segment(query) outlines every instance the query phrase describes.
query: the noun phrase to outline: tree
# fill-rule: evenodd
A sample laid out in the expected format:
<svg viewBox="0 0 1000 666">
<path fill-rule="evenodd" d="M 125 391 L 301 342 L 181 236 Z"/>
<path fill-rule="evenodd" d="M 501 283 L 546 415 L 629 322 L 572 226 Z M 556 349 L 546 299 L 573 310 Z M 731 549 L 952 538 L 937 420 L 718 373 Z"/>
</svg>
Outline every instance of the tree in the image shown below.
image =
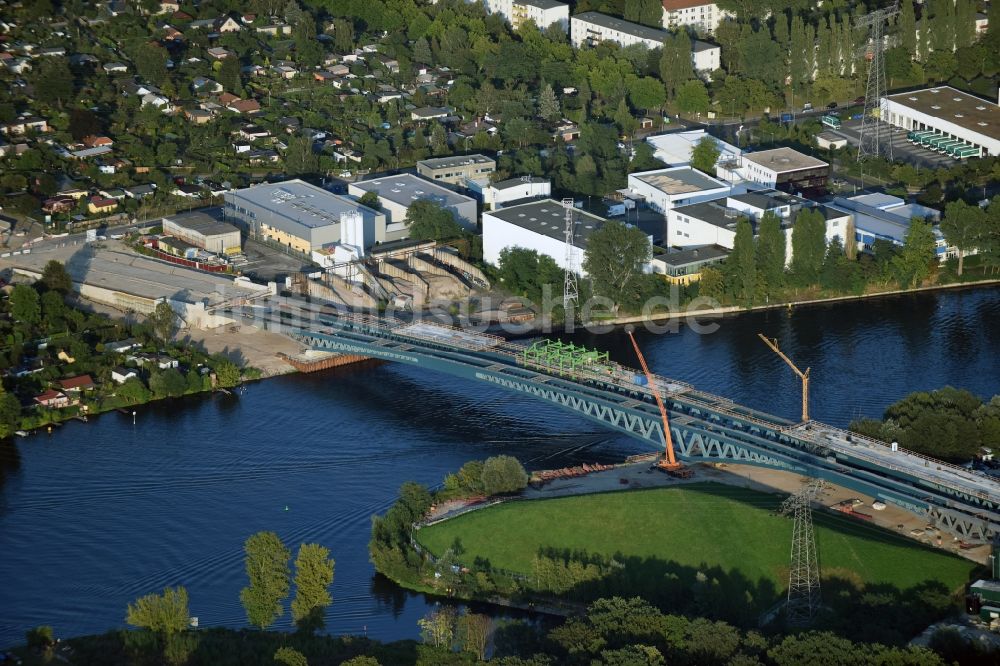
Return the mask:
<svg viewBox="0 0 1000 666">
<path fill-rule="evenodd" d="M 377 190 L 366 191 L 360 198 L 358 203 L 374 210 L 381 210 L 381 204 Z"/>
<path fill-rule="evenodd" d="M 286 171 L 289 175 L 298 175 L 314 173 L 319 169 L 319 159 L 314 150 L 312 140 L 304 136 L 295 136 L 290 138 L 284 156 Z"/>
<path fill-rule="evenodd" d="M 409 228 L 411 238 L 421 240 L 442 240 L 460 237 L 463 233 L 462 227 L 457 222 L 452 211 L 445 208 L 437 202 L 429 199 L 418 199 L 409 206 L 405 220 Z"/>
<path fill-rule="evenodd" d="M 525 488 L 528 480 L 528 476 L 520 462 L 512 456 L 502 455 L 488 458 L 483 464 L 482 473 L 482 486 L 486 494 L 493 495 L 519 492 Z"/>
<path fill-rule="evenodd" d="M 949 245 L 955 246 L 958 251 L 958 265 L 957 272 L 958 276 L 963 276 L 964 258 L 966 252 L 976 248 L 976 242 L 985 223 L 987 215 L 983 209 L 977 206 L 970 206 L 960 199 L 946 204 L 945 213 L 939 227 Z"/>
<path fill-rule="evenodd" d="M 245 544 L 245 565 L 250 584 L 241 590 L 240 599 L 250 623 L 262 630 L 266 629 L 279 617 L 283 614 L 283 600 L 288 596 L 290 571 L 288 563 L 291 554 L 275 533 L 263 531 L 249 537 Z"/>
<path fill-rule="evenodd" d="M 166 50 L 154 42 L 143 42 L 137 49 L 133 59 L 138 74 L 145 79 L 157 85 L 161 85 L 167 78 L 167 68 L 166 64 L 168 57 Z"/>
<path fill-rule="evenodd" d="M 239 384 L 242 380 L 242 373 L 239 367 L 235 363 L 225 356 L 221 354 L 213 354 L 209 359 L 209 366 L 215 374 L 219 386 L 225 388 L 233 387 Z"/>
<path fill-rule="evenodd" d="M 757 289 L 757 269 L 754 251 L 753 231 L 748 220 L 742 217 L 737 223 L 733 249 L 723 265 L 723 270 L 728 292 L 740 302 L 748 307 L 752 305 Z"/>
<path fill-rule="evenodd" d="M 762 217 L 759 223 L 756 251 L 758 274 L 766 295 L 774 295 L 784 285 L 784 275 L 786 259 L 786 240 L 785 235 L 781 228 L 781 221 L 773 212 L 768 211 Z"/>
<path fill-rule="evenodd" d="M 62 263 L 56 260 L 50 260 L 44 265 L 41 281 L 46 289 L 66 294 L 72 290 L 72 280 Z"/>
<path fill-rule="evenodd" d="M 936 260 L 936 240 L 931 226 L 928 222 L 916 217 L 911 220 L 902 250 L 893 259 L 893 268 L 901 287 L 906 288 L 919 284 L 930 275 L 931 266 Z"/>
<path fill-rule="evenodd" d="M 133 377 L 128 379 L 119 386 L 116 392 L 118 396 L 124 399 L 130 404 L 141 404 L 147 402 L 151 395 L 150 390 L 143 384 L 142 380 L 136 377 Z"/>
<path fill-rule="evenodd" d="M 899 34 L 899 41 L 900 45 L 908 55 L 911 60 L 917 59 L 917 46 L 916 23 L 914 4 L 911 0 L 906 0 L 900 4 L 900 10 L 897 21 L 897 26 Z"/>
<path fill-rule="evenodd" d="M 676 99 L 678 107 L 682 112 L 689 113 L 705 113 L 709 110 L 710 102 L 708 92 L 703 82 L 697 79 L 691 79 L 681 84 L 677 90 Z"/>
<path fill-rule="evenodd" d="M 32 328 L 40 321 L 41 311 L 39 295 L 35 289 L 27 285 L 20 284 L 15 286 L 9 297 L 11 312 L 15 322 Z"/>
<path fill-rule="evenodd" d="M 308 666 L 307 658 L 301 653 L 293 648 L 285 646 L 278 649 L 274 655 L 274 661 L 285 666 Z"/>
<path fill-rule="evenodd" d="M 156 305 L 154 311 L 147 316 L 147 320 L 154 332 L 161 342 L 167 342 L 172 338 L 176 330 L 176 323 L 177 315 L 168 301 L 162 301 Z"/>
<path fill-rule="evenodd" d="M 73 95 L 73 76 L 69 68 L 67 60 L 62 57 L 45 56 L 40 61 L 34 83 L 34 95 L 37 100 L 50 105 L 55 104 L 61 108 L 63 104 L 71 99 Z"/>
<path fill-rule="evenodd" d="M 816 284 L 826 252 L 825 229 L 825 220 L 820 212 L 807 209 L 802 209 L 797 215 L 793 225 L 792 234 L 792 259 L 791 264 L 792 274 L 800 285 L 804 286 Z"/>
<path fill-rule="evenodd" d="M 329 589 L 334 577 L 334 561 L 329 557 L 330 551 L 319 544 L 301 544 L 295 563 L 295 578 L 296 594 L 291 604 L 291 613 L 293 620 L 304 631 L 311 632 L 323 626 L 323 612 L 332 602 Z"/>
<path fill-rule="evenodd" d="M 651 248 L 648 237 L 640 229 L 615 221 L 609 221 L 600 229 L 592 233 L 588 241 L 582 268 L 591 278 L 595 293 L 612 300 L 616 313 L 621 304 L 633 296 L 644 267 L 651 259 Z"/>
<path fill-rule="evenodd" d="M 686 32 L 681 32 L 664 42 L 659 63 L 659 71 L 661 80 L 665 86 L 668 98 L 673 99 L 680 85 L 695 77 L 691 56 L 691 41 Z"/>
<path fill-rule="evenodd" d="M 221 62 L 221 66 L 217 74 L 218 83 L 223 86 L 225 91 L 241 96 L 243 95 L 240 61 L 236 58 L 232 57 L 226 57 Z"/>
<path fill-rule="evenodd" d="M 2 386 L 0 386 L 0 438 L 5 438 L 11 436 L 20 425 L 21 415 L 21 406 L 16 396 L 3 390 Z"/>
<path fill-rule="evenodd" d="M 700 139 L 696 145 L 692 148 L 691 157 L 691 165 L 695 168 L 711 175 L 715 175 L 715 167 L 721 153 L 716 140 L 712 137 L 706 135 Z"/>
<path fill-rule="evenodd" d="M 666 101 L 666 93 L 663 84 L 658 80 L 652 77 L 633 77 L 627 82 L 628 98 L 634 108 L 644 110 L 654 109 L 662 107 Z"/>
<path fill-rule="evenodd" d="M 481 661 L 485 660 L 491 627 L 491 619 L 488 615 L 473 613 L 467 609 L 458 619 L 457 624 L 458 639 L 463 651 L 471 652 Z"/>
<path fill-rule="evenodd" d="M 449 606 L 445 606 L 430 613 L 418 621 L 418 625 L 421 629 L 421 636 L 425 643 L 436 646 L 450 649 L 453 641 L 456 615 L 455 610 Z"/>
<path fill-rule="evenodd" d="M 558 120 L 561 116 L 560 104 L 550 84 L 546 84 L 542 89 L 539 95 L 538 102 L 538 110 L 537 115 L 541 118 L 548 121 Z"/>
<path fill-rule="evenodd" d="M 168 368 L 160 372 L 153 374 L 150 378 L 150 388 L 156 397 L 178 397 L 184 395 L 187 390 L 187 382 L 184 376 L 175 368 Z"/>
<path fill-rule="evenodd" d="M 27 645 L 30 649 L 43 652 L 50 657 L 50 653 L 55 643 L 53 628 L 48 625 L 41 625 L 28 630 L 25 635 Z"/>
<path fill-rule="evenodd" d="M 165 636 L 184 631 L 189 624 L 188 593 L 184 587 L 171 588 L 166 586 L 162 595 L 150 594 L 138 598 L 134 604 L 129 604 L 127 609 L 126 622 L 131 625 L 141 627 Z"/>
</svg>

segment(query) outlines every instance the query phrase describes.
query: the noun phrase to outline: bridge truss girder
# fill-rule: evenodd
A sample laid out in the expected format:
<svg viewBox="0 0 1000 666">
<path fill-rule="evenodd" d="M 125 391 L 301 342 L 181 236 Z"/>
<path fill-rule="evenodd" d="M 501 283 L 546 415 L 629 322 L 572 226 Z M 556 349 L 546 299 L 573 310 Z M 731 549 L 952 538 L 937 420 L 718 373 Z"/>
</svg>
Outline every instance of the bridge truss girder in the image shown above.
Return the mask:
<svg viewBox="0 0 1000 666">
<path fill-rule="evenodd" d="M 758 423 L 735 423 L 716 413 L 689 407 L 680 412 L 682 405 L 668 396 L 665 402 L 671 414 L 671 429 L 678 457 L 686 462 L 723 462 L 769 468 L 825 480 L 886 502 L 920 516 L 943 531 L 964 539 L 987 541 L 998 533 L 998 522 L 936 504 L 918 496 L 916 490 L 892 479 L 878 477 L 876 473 L 846 467 L 826 458 L 829 452 L 818 447 L 813 451 L 792 449 L 793 437 L 778 428 L 768 428 Z M 545 401 L 609 428 L 645 442 L 655 449 L 662 449 L 664 440 L 660 417 L 656 407 L 645 401 L 647 394 L 637 390 L 635 395 L 616 402 L 587 393 L 581 385 L 576 390 L 560 379 L 515 366 L 485 362 L 475 366 L 455 352 L 422 350 L 415 343 L 381 339 L 369 340 L 365 332 L 334 335 L 301 331 L 293 336 L 316 349 L 373 357 L 417 366 L 494 385 L 505 390 L 523 394 Z M 773 445 L 785 446 L 787 453 L 774 450 Z"/>
</svg>

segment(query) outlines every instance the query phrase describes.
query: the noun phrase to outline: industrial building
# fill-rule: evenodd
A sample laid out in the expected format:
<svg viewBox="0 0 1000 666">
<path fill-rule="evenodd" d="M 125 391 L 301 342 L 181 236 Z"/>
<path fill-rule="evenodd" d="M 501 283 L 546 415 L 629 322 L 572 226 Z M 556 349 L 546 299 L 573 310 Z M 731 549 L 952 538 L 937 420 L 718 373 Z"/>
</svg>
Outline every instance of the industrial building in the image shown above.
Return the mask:
<svg viewBox="0 0 1000 666">
<path fill-rule="evenodd" d="M 485 0 L 486 9 L 491 13 L 503 15 L 515 30 L 530 19 L 539 29 L 544 29 L 556 23 L 564 32 L 568 31 L 569 23 L 569 5 L 555 0 Z"/>
<path fill-rule="evenodd" d="M 430 180 L 464 186 L 467 180 L 472 180 L 487 177 L 496 170 L 496 161 L 481 154 L 454 156 L 421 160 L 416 163 L 416 169 L 418 174 Z"/>
<path fill-rule="evenodd" d="M 502 250 L 516 247 L 528 249 L 550 257 L 564 270 L 567 266 L 567 252 L 565 240 L 565 231 L 567 214 L 571 215 L 574 223 L 574 239 L 569 263 L 572 270 L 584 276 L 582 265 L 588 237 L 605 223 L 605 219 L 578 209 L 567 207 L 552 199 L 539 200 L 483 213 L 483 260 L 497 266 Z"/>
<path fill-rule="evenodd" d="M 739 148 L 707 133 L 703 128 L 695 130 L 686 130 L 646 137 L 646 142 L 653 148 L 655 157 L 670 166 L 686 166 L 690 164 L 694 148 L 706 137 L 714 142 L 719 151 L 718 162 L 723 162 L 737 157 L 741 152 Z"/>
<path fill-rule="evenodd" d="M 473 181 L 469 183 L 470 189 L 478 195 L 486 210 L 500 208 L 513 202 L 523 201 L 529 199 L 547 197 L 551 196 L 551 180 L 532 176 L 523 176 L 502 181 L 491 183 L 487 180 Z"/>
<path fill-rule="evenodd" d="M 383 213 L 363 206 L 351 198 L 334 194 L 298 179 L 271 184 L 265 183 L 225 193 L 224 217 L 245 228 L 251 237 L 276 243 L 308 255 L 313 250 L 340 240 L 342 218 L 358 214 L 363 219 L 363 242 L 365 248 L 386 240 L 386 218 Z"/>
<path fill-rule="evenodd" d="M 477 205 L 475 200 L 413 174 L 398 174 L 349 184 L 348 193 L 359 198 L 368 192 L 376 193 L 386 220 L 385 240 L 392 241 L 407 238 L 409 233 L 406 218 L 410 206 L 414 201 L 429 200 L 439 204 L 445 209 L 451 211 L 459 225 L 468 230 L 475 230 L 477 225 Z"/>
<path fill-rule="evenodd" d="M 734 194 L 727 197 L 675 208 L 668 213 L 667 232 L 667 242 L 670 246 L 685 249 L 710 245 L 716 245 L 729 249 L 733 249 L 737 225 L 740 219 L 748 219 L 757 234 L 757 225 L 764 214 L 770 212 L 779 218 L 786 238 L 786 262 L 790 262 L 792 254 L 791 234 L 797 215 L 804 209 L 819 211 L 824 217 L 826 224 L 826 239 L 828 243 L 838 236 L 845 245 L 853 235 L 852 226 L 852 214 L 848 211 L 815 204 L 810 201 L 778 191 Z"/>
<path fill-rule="evenodd" d="M 653 256 L 650 265 L 653 273 L 662 274 L 669 283 L 681 285 L 687 285 L 700 279 L 702 269 L 722 262 L 730 253 L 728 249 L 718 245 L 703 246 L 687 248 L 682 250 L 674 249 Z"/>
<path fill-rule="evenodd" d="M 241 250 L 241 234 L 239 229 L 228 223 L 217 220 L 204 213 L 198 212 L 189 212 L 180 214 L 163 219 L 163 233 L 187 242 L 194 246 L 216 254 L 238 254 Z"/>
<path fill-rule="evenodd" d="M 935 253 L 940 261 L 957 256 L 957 250 L 947 244 L 943 234 L 936 225 L 940 218 L 940 211 L 917 204 L 908 204 L 901 198 L 887 194 L 878 193 L 847 197 L 835 197 L 830 207 L 852 214 L 858 251 L 871 252 L 876 240 L 884 240 L 901 247 L 905 244 L 905 240 L 912 218 L 919 218 L 935 224 L 932 229 L 936 239 Z M 972 251 L 965 255 L 976 253 Z"/>
<path fill-rule="evenodd" d="M 911 141 L 959 159 L 963 158 L 1000 155 L 1000 106 L 996 103 L 976 97 L 947 86 L 941 86 L 921 90 L 890 95 L 882 99 L 882 117 L 893 125 L 909 131 L 907 138 Z"/>
<path fill-rule="evenodd" d="M 681 166 L 629 174 L 627 180 L 629 193 L 644 200 L 650 208 L 665 215 L 675 207 L 684 206 L 692 203 L 714 199 L 724 196 L 730 192 L 730 186 L 689 166 Z"/>
<path fill-rule="evenodd" d="M 741 181 L 770 189 L 779 189 L 789 192 L 824 189 L 830 174 L 830 164 L 787 147 L 773 149 L 754 152 L 745 152 L 733 159 L 718 163 L 716 176 L 730 182 L 737 183 Z"/>
</svg>

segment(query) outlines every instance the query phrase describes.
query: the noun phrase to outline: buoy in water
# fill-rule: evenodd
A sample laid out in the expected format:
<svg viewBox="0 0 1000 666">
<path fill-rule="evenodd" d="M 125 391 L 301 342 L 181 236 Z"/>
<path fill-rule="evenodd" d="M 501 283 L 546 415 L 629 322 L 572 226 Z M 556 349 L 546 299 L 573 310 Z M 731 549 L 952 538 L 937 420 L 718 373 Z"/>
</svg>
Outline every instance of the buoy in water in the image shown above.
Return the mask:
<svg viewBox="0 0 1000 666">
<path fill-rule="evenodd" d="M 286 512 L 289 511 L 289 508 L 286 504 L 284 508 L 284 509 Z"/>
</svg>

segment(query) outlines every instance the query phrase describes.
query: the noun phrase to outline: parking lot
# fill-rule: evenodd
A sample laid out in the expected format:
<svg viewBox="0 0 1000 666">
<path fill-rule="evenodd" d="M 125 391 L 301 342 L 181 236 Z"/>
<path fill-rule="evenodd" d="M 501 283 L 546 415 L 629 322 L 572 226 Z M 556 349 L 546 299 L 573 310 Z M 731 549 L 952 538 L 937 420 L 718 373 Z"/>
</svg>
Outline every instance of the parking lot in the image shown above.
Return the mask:
<svg viewBox="0 0 1000 666">
<path fill-rule="evenodd" d="M 957 161 L 949 156 L 909 142 L 906 137 L 906 132 L 903 128 L 883 126 L 889 134 L 894 160 L 905 162 L 914 166 L 928 168 L 946 168 L 954 165 Z M 846 139 L 850 145 L 857 147 L 860 141 L 861 120 L 850 120 L 843 123 L 839 130 L 828 130 Z"/>
</svg>

